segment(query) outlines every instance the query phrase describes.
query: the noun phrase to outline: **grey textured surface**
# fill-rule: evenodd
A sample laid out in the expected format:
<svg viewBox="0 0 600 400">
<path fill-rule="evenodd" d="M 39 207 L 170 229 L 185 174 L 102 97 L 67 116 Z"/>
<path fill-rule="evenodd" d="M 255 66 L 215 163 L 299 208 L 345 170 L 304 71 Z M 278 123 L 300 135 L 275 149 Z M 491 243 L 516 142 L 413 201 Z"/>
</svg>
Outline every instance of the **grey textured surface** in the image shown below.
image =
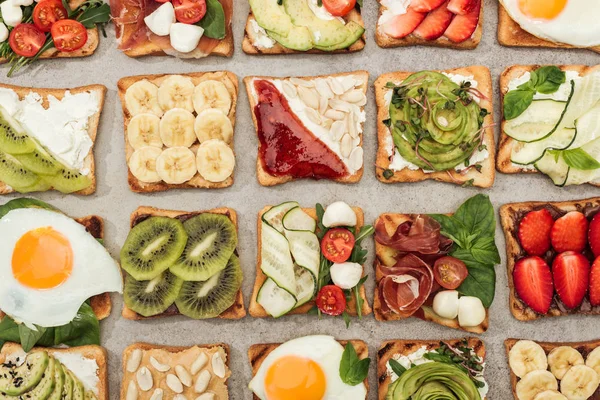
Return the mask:
<svg viewBox="0 0 600 400">
<path fill-rule="evenodd" d="M 458 51 L 428 47 L 381 50 L 375 43 L 373 36 L 378 6 L 375 0 L 365 0 L 364 14 L 368 38 L 365 50 L 351 55 L 301 55 L 266 57 L 245 55 L 240 48 L 248 6 L 246 0 L 235 0 L 234 22 L 235 54 L 227 59 L 213 57 L 197 61 L 183 61 L 168 57 L 131 59 L 117 51 L 112 26 L 94 56 L 82 59 L 43 61 L 10 79 L 2 75 L 1 82 L 40 87 L 67 87 L 97 83 L 107 85 L 108 93 L 95 150 L 97 167 L 98 189 L 95 195 L 88 197 L 64 196 L 54 193 L 35 195 L 74 216 L 97 214 L 106 219 L 106 245 L 116 259 L 129 230 L 129 215 L 139 204 L 187 211 L 223 206 L 234 207 L 240 214 L 240 253 L 245 276 L 243 288 L 245 301 L 248 305 L 254 279 L 256 248 L 256 213 L 265 205 L 293 199 L 308 207 L 318 202 L 325 204 L 341 199 L 364 209 L 368 223 L 384 212 L 451 212 L 468 197 L 480 192 L 489 194 L 496 208 L 507 202 L 537 200 L 567 200 L 591 197 L 600 192 L 590 186 L 561 189 L 554 187 L 549 180 L 540 176 L 511 176 L 499 174 L 492 190 L 465 189 L 448 184 L 431 182 L 388 186 L 377 181 L 374 172 L 376 146 L 375 107 L 372 87 L 369 91 L 364 139 L 366 171 L 362 180 L 358 185 L 345 185 L 326 182 L 295 182 L 272 188 L 261 187 L 256 181 L 255 168 L 257 142 L 245 92 L 241 89 L 235 137 L 237 160 L 234 185 L 229 189 L 172 191 L 150 195 L 134 194 L 128 190 L 121 109 L 116 90 L 117 80 L 125 75 L 159 73 L 177 73 L 226 69 L 234 72 L 241 78 L 247 75 L 312 75 L 366 69 L 370 72 L 370 84 L 381 73 L 398 70 L 442 69 L 477 64 L 488 66 L 491 70 L 495 87 L 495 120 L 499 118 L 497 81 L 502 69 L 513 64 L 595 64 L 600 60 L 598 55 L 588 51 L 512 49 L 501 47 L 496 41 L 497 1 L 485 0 L 484 39 L 475 51 Z M 345 329 L 342 319 L 318 319 L 312 316 L 285 317 L 279 320 L 246 318 L 239 321 L 195 321 L 180 317 L 143 322 L 127 321 L 120 317 L 122 298 L 115 294 L 112 317 L 102 323 L 102 343 L 109 351 L 111 399 L 118 399 L 121 379 L 121 352 L 130 342 L 143 341 L 173 345 L 188 345 L 221 341 L 231 344 L 231 366 L 234 372 L 229 385 L 232 399 L 252 399 L 247 384 L 251 377 L 246 351 L 252 343 L 284 341 L 298 336 L 320 333 L 333 335 L 341 339 L 358 338 L 368 342 L 371 357 L 375 359 L 378 346 L 384 340 L 400 338 L 417 339 L 433 339 L 461 337 L 464 333 L 414 319 L 389 323 L 377 323 L 371 315 Z M 496 242 L 502 253 L 503 263 L 497 267 L 497 296 L 491 310 L 490 330 L 482 336 L 488 347 L 487 378 L 491 387 L 489 399 L 511 399 L 511 392 L 503 344 L 504 338 L 519 337 L 553 341 L 589 340 L 598 338 L 598 318 L 577 316 L 526 323 L 517 322 L 509 312 L 503 236 L 498 225 Z M 377 383 L 373 366 L 369 376 L 371 387 L 369 399 L 376 399 Z M 374 284 L 370 279 L 367 284 L 367 293 L 371 302 Z M 367 270 L 372 275 L 373 254 L 370 253 Z M 2 202 L 18 196 L 12 194 L 0 200 Z"/>
</svg>

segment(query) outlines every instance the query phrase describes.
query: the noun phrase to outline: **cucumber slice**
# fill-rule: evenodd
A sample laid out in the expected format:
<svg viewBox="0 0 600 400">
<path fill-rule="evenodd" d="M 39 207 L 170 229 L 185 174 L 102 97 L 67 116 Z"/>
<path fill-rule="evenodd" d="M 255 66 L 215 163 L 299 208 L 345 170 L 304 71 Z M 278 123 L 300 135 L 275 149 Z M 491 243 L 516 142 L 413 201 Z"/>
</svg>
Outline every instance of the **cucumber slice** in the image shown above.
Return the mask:
<svg viewBox="0 0 600 400">
<path fill-rule="evenodd" d="M 282 223 L 284 230 L 305 231 L 315 232 L 316 228 L 316 220 L 311 217 L 306 213 L 298 206 L 293 208 L 286 213 L 283 218 Z"/>
<path fill-rule="evenodd" d="M 600 177 L 600 169 L 590 170 L 579 170 L 571 167 L 565 185 L 565 186 L 576 185 L 597 181 Z M 600 139 L 596 139 L 592 141 L 581 147 L 581 149 L 585 151 L 592 157 L 597 160 L 600 160 Z"/>
<path fill-rule="evenodd" d="M 292 310 L 296 304 L 296 299 L 289 293 L 285 290 L 281 289 L 273 280 L 269 278 L 262 285 L 257 295 L 257 301 L 265 310 L 268 314 L 275 318 L 277 318 Z"/>
<path fill-rule="evenodd" d="M 534 164 L 544 156 L 547 150 L 564 150 L 570 147 L 573 143 L 577 135 L 577 130 L 573 128 L 561 128 L 553 133 L 551 136 L 539 141 L 528 143 L 518 142 L 513 147 L 511 157 L 511 161 L 516 164 L 523 165 L 529 165 Z"/>
<path fill-rule="evenodd" d="M 290 251 L 289 244 L 286 238 L 279 232 L 267 223 L 263 221 L 261 227 L 261 239 L 262 243 L 261 254 L 261 270 L 281 288 L 289 292 L 291 296 L 295 297 L 296 293 L 296 285 L 294 271 L 294 265 Z"/>
<path fill-rule="evenodd" d="M 318 238 L 314 233 L 307 231 L 294 231 L 286 230 L 285 235 L 289 243 L 289 247 L 295 263 L 311 272 L 315 279 L 319 276 L 320 256 L 320 243 Z"/>
<path fill-rule="evenodd" d="M 300 307 L 309 301 L 313 299 L 316 289 L 316 279 L 310 271 L 300 266 L 295 266 L 295 272 L 297 287 L 297 301 L 294 308 Z"/>
<path fill-rule="evenodd" d="M 577 138 L 571 147 L 576 148 L 583 146 L 592 141 L 600 137 L 600 103 L 579 118 L 575 123 L 576 128 L 578 132 Z"/>
<path fill-rule="evenodd" d="M 556 157 L 554 154 L 546 153 L 542 158 L 535 163 L 536 169 L 550 177 L 550 178 L 556 186 L 562 187 L 566 184 L 569 173 L 570 168 L 563 160 L 562 156 Z"/>
<path fill-rule="evenodd" d="M 560 102 L 552 100 L 535 100 L 521 115 L 514 119 L 505 122 L 504 132 L 509 136 L 518 141 L 529 143 L 541 140 L 551 135 L 559 125 L 562 120 L 569 105 L 569 102 L 573 95 L 573 88 L 567 102 Z"/>
<path fill-rule="evenodd" d="M 286 213 L 293 208 L 300 207 L 298 203 L 294 201 L 285 202 L 273 207 L 262 215 L 262 220 L 281 233 L 284 231 L 282 221 Z"/>
</svg>

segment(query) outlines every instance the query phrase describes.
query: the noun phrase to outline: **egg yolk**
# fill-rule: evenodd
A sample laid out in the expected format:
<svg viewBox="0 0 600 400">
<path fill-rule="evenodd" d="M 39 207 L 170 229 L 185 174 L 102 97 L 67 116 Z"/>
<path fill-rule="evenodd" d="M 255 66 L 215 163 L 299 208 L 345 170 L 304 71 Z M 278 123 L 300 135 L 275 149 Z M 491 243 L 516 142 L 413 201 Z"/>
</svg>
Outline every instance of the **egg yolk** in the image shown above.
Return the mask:
<svg viewBox="0 0 600 400">
<path fill-rule="evenodd" d="M 519 7 L 522 13 L 531 18 L 540 19 L 551 20 L 557 17 L 563 10 L 566 7 L 568 0 L 518 0 Z"/>
<path fill-rule="evenodd" d="M 319 365 L 312 360 L 306 358 L 295 356 L 285 356 L 276 361 L 268 370 L 265 377 L 265 389 L 268 400 L 322 400 L 325 393 L 326 387 L 325 374 Z"/>
<path fill-rule="evenodd" d="M 23 285 L 35 289 L 48 289 L 56 287 L 63 283 L 71 274 L 73 266 L 73 251 L 70 243 L 64 235 L 50 227 L 42 227 L 30 231 L 21 236 L 15 245 L 12 257 L 12 272 L 16 280 Z"/>
</svg>

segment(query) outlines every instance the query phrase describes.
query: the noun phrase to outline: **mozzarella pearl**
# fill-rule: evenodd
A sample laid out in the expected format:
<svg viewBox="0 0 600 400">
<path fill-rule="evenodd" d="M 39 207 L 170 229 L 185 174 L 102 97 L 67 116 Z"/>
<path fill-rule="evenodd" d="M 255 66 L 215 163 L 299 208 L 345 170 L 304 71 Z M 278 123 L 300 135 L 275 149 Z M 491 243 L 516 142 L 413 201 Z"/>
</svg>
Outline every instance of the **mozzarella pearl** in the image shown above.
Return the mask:
<svg viewBox="0 0 600 400">
<path fill-rule="evenodd" d="M 446 291 L 441 291 L 436 294 L 433 301 L 433 309 L 436 314 L 444 318 L 450 319 L 454 319 L 458 316 L 459 310 L 459 295 L 458 291 L 454 290 L 444 290 Z"/>
<path fill-rule="evenodd" d="M 338 201 L 329 205 L 326 209 L 324 213 L 322 222 L 325 227 L 332 227 L 347 226 L 349 227 L 356 226 L 357 222 L 357 218 L 355 213 L 350 206 L 346 203 L 342 201 Z"/>
<path fill-rule="evenodd" d="M 169 35 L 172 26 L 176 21 L 175 15 L 174 8 L 171 2 L 166 2 L 149 15 L 144 18 L 144 22 L 150 31 L 159 36 L 165 36 Z"/>
<path fill-rule="evenodd" d="M 6 41 L 9 35 L 9 32 L 5 24 L 4 23 L 0 23 L 0 42 L 2 42 Z"/>
<path fill-rule="evenodd" d="M 357 285 L 360 280 L 362 276 L 363 269 L 361 265 L 357 263 L 347 262 L 343 263 L 335 263 L 331 266 L 330 271 L 331 278 L 334 284 L 342 289 L 351 289 Z"/>
<path fill-rule="evenodd" d="M 23 15 L 21 7 L 14 4 L 12 0 L 8 0 L 0 4 L 0 12 L 4 21 L 4 23 L 8 26 L 14 27 L 18 25 L 22 22 Z"/>
<path fill-rule="evenodd" d="M 486 316 L 486 311 L 480 299 L 476 297 L 468 296 L 464 296 L 459 299 L 459 306 L 458 315 L 459 325 L 463 327 L 472 327 L 477 326 L 485 320 Z"/>
<path fill-rule="evenodd" d="M 195 50 L 204 32 L 203 28 L 199 26 L 181 23 L 175 23 L 171 25 L 170 38 L 170 42 L 172 47 L 179 52 L 184 53 L 188 53 Z"/>
</svg>

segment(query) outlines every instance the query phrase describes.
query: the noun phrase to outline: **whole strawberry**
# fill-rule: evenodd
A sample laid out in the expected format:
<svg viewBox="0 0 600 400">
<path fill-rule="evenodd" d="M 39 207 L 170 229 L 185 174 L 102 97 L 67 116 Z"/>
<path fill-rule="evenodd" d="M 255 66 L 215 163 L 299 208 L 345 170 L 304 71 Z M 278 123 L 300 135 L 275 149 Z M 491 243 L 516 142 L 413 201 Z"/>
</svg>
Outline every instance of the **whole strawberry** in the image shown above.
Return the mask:
<svg viewBox="0 0 600 400">
<path fill-rule="evenodd" d="M 552 266 L 553 276 L 556 291 L 560 299 L 567 308 L 572 309 L 580 306 L 588 290 L 590 277 L 590 264 L 587 258 L 583 254 L 572 251 L 568 251 L 558 255 L 555 259 Z"/>
<path fill-rule="evenodd" d="M 586 248 L 588 233 L 588 219 L 580 212 L 576 211 L 572 211 L 557 219 L 555 222 L 551 232 L 551 239 L 552 247 L 559 253 L 570 251 L 581 252 Z"/>
<path fill-rule="evenodd" d="M 540 256 L 544 255 L 550 248 L 551 244 L 550 235 L 554 224 L 554 220 L 550 212 L 546 209 L 541 209 L 536 211 L 532 211 L 526 214 L 520 221 L 518 231 L 518 236 L 521 246 L 529 255 Z"/>
</svg>

